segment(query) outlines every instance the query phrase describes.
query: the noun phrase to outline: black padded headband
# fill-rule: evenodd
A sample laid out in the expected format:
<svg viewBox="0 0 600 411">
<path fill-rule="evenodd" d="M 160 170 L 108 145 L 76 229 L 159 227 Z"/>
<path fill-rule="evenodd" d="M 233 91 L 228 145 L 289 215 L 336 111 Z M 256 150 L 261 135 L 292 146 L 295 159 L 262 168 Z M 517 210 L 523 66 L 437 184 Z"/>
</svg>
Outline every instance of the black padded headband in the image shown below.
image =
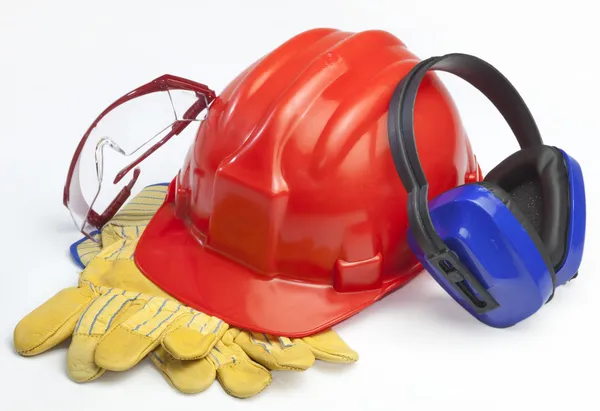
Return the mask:
<svg viewBox="0 0 600 411">
<path fill-rule="evenodd" d="M 417 151 L 414 132 L 414 108 L 418 89 L 425 75 L 431 70 L 442 71 L 454 74 L 468 82 L 482 92 L 497 108 L 510 126 L 522 148 L 542 145 L 543 141 L 536 124 L 527 106 L 517 91 L 504 75 L 488 63 L 476 57 L 466 54 L 455 53 L 437 57 L 432 57 L 417 64 L 400 82 L 395 90 L 390 103 L 388 119 L 388 135 L 394 162 L 403 184 L 409 194 L 413 193 L 412 198 L 408 205 L 410 214 L 416 213 L 418 220 L 410 222 L 416 239 L 425 252 L 441 251 L 446 248 L 434 229 L 429 214 L 427 203 L 427 181 Z M 424 231 L 419 233 L 414 231 Z"/>
<path fill-rule="evenodd" d="M 538 128 L 527 106 L 517 91 L 504 75 L 488 63 L 478 58 L 467 54 L 453 53 L 421 61 L 402 79 L 396 88 L 391 99 L 388 116 L 388 136 L 392 155 L 396 169 L 408 194 L 408 202 L 407 206 L 410 228 L 417 242 L 427 258 L 446 272 L 450 280 L 472 303 L 481 313 L 496 307 L 497 303 L 459 260 L 455 253 L 451 252 L 437 233 L 431 220 L 428 205 L 428 183 L 418 156 L 414 132 L 414 110 L 417 93 L 422 80 L 430 70 L 443 71 L 453 74 L 468 82 L 480 91 L 491 101 L 504 117 L 515 135 L 522 149 L 543 144 Z M 479 299 L 471 294 L 464 284 L 466 279 L 479 295 Z"/>
</svg>

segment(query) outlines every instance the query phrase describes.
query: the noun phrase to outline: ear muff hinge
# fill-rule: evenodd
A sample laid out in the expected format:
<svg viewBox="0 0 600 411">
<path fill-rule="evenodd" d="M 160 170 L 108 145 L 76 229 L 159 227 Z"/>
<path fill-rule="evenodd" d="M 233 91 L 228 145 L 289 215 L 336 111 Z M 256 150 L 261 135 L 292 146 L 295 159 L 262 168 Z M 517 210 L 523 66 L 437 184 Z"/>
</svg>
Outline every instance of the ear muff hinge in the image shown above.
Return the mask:
<svg viewBox="0 0 600 411">
<path fill-rule="evenodd" d="M 442 252 L 436 254 L 428 259 L 435 269 L 439 270 L 447 278 L 447 283 L 463 296 L 465 303 L 469 305 L 472 310 L 479 314 L 483 314 L 499 307 L 499 304 L 483 285 L 460 260 L 458 256 L 451 250 L 447 249 Z"/>
</svg>

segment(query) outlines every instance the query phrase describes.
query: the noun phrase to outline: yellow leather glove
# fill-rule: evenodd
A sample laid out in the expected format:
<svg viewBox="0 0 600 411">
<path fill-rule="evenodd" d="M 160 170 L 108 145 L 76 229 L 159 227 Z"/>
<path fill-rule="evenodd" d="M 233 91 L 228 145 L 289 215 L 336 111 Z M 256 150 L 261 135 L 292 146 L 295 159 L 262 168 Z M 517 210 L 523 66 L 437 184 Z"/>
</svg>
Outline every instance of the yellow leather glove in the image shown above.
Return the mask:
<svg viewBox="0 0 600 411">
<path fill-rule="evenodd" d="M 74 381 L 89 381 L 101 375 L 105 370 L 122 371 L 132 367 L 151 351 L 150 358 L 171 384 L 182 392 L 191 393 L 203 391 L 217 378 L 225 390 L 233 396 L 245 398 L 256 394 L 268 386 L 272 376 L 261 364 L 270 369 L 304 370 L 311 366 L 316 358 L 336 362 L 355 362 L 358 356 L 332 331 L 295 341 L 227 328 L 223 322 L 179 304 L 148 280 L 137 270 L 132 257 L 137 241 L 145 226 L 165 197 L 166 186 L 149 186 L 123 208 L 98 236 L 100 244 L 87 240 L 73 244 L 72 254 L 85 269 L 81 275 L 80 286 L 64 290 L 22 320 L 15 330 L 15 346 L 22 355 L 36 355 L 63 341 L 73 332 L 68 364 L 69 374 Z"/>
</svg>

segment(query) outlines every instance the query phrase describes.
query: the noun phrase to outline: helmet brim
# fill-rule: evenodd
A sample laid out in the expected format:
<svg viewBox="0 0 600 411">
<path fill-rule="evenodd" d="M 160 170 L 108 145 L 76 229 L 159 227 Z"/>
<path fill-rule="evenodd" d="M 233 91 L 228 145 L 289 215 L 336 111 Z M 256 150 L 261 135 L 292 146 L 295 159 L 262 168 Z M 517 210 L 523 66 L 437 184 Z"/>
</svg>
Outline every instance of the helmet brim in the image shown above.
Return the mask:
<svg viewBox="0 0 600 411">
<path fill-rule="evenodd" d="M 267 277 L 223 256 L 203 245 L 175 215 L 175 204 L 167 200 L 159 209 L 140 238 L 135 254 L 135 262 L 144 275 L 167 293 L 179 301 L 202 312 L 219 318 L 235 327 L 290 338 L 300 338 L 321 332 L 356 314 L 384 296 L 410 281 L 422 271 L 422 266 L 418 263 L 411 266 L 401 275 L 391 276 L 385 280 L 380 288 L 361 292 L 338 292 L 331 285 L 317 284 L 278 277 Z"/>
</svg>

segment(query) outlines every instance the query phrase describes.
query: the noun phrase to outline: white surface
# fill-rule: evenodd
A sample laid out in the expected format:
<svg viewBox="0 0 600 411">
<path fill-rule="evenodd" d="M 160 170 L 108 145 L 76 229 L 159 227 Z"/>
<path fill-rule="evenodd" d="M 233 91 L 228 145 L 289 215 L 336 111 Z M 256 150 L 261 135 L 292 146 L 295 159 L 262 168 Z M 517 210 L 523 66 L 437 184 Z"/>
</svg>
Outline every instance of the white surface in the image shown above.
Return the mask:
<svg viewBox="0 0 600 411">
<path fill-rule="evenodd" d="M 5 189 L 0 206 L 2 219 L 0 349 L 2 410 L 123 410 L 230 409 L 263 410 L 386 409 L 409 410 L 600 410 L 597 373 L 600 365 L 599 294 L 600 280 L 594 260 L 598 249 L 599 167 L 598 40 L 596 2 L 472 1 L 234 1 L 116 1 L 88 2 L 1 0 L 0 5 L 0 169 Z M 220 91 L 238 72 L 266 52 L 301 31 L 321 25 L 353 31 L 375 28 L 393 32 L 421 57 L 458 51 L 475 54 L 493 63 L 514 83 L 529 105 L 547 143 L 563 147 L 581 162 L 587 179 L 588 235 L 584 261 L 578 280 L 558 290 L 555 299 L 532 318 L 508 330 L 495 330 L 474 321 L 426 275 L 336 328 L 362 358 L 352 367 L 319 363 L 304 373 L 275 372 L 272 386 L 255 398 L 241 401 L 227 396 L 218 383 L 202 394 L 187 397 L 173 390 L 147 360 L 129 372 L 105 375 L 93 383 L 78 385 L 69 380 L 65 371 L 66 346 L 34 358 L 22 358 L 12 351 L 12 330 L 19 319 L 58 290 L 76 283 L 77 269 L 67 256 L 68 245 L 79 237 L 61 200 L 67 168 L 77 141 L 94 117 L 109 103 L 129 89 L 166 72 L 202 81 Z M 472 88 L 448 76 L 442 76 L 455 97 L 484 173 L 517 148 L 510 131 L 493 107 Z M 165 167 L 144 171 L 148 181 L 168 181 L 177 171 L 190 140 L 180 139 L 166 148 Z"/>
</svg>

